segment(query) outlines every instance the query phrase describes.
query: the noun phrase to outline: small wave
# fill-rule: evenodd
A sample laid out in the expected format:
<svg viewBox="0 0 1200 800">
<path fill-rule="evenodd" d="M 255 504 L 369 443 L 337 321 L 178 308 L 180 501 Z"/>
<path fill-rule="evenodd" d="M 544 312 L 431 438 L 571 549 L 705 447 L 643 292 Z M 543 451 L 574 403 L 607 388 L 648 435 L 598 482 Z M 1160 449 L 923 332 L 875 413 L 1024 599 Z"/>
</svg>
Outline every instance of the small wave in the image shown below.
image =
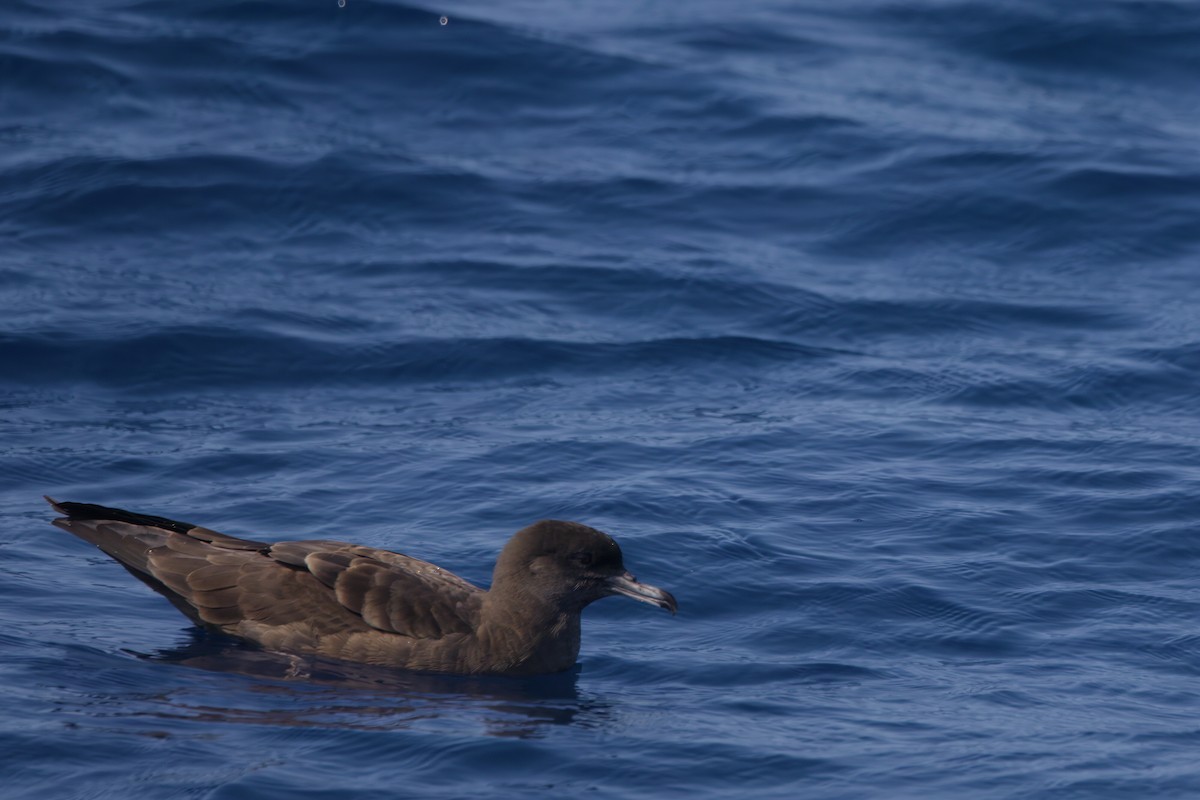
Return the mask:
<svg viewBox="0 0 1200 800">
<path fill-rule="evenodd" d="M 108 386 L 153 391 L 172 391 L 276 384 L 474 381 L 563 373 L 595 375 L 678 369 L 698 363 L 782 363 L 827 357 L 831 351 L 794 343 L 733 336 L 604 343 L 510 339 L 416 340 L 368 344 L 323 342 L 278 335 L 247 333 L 210 328 L 179 328 L 108 341 L 59 336 L 0 337 L 0 361 L 5 381 L 86 381 Z"/>
</svg>

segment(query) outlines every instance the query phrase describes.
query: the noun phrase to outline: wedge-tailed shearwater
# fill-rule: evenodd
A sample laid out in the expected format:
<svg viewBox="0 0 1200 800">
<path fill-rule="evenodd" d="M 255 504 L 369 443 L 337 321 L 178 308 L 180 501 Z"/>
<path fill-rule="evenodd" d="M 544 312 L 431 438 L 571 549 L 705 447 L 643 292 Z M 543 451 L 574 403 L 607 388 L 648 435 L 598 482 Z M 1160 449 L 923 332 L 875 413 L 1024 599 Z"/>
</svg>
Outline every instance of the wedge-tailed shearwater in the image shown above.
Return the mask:
<svg viewBox="0 0 1200 800">
<path fill-rule="evenodd" d="M 580 648 L 580 613 L 589 603 L 609 595 L 622 595 L 676 612 L 676 599 L 666 591 L 637 581 L 624 567 L 621 550 L 610 536 L 583 524 L 552 520 L 539 521 L 515 533 L 497 558 L 490 589 L 482 589 L 433 564 L 391 551 L 327 540 L 266 543 L 237 538 L 188 523 L 96 505 L 57 501 L 45 498 L 63 516 L 53 524 L 98 547 L 170 601 L 191 620 L 283 653 L 311 654 L 402 669 L 459 674 L 526 675 L 562 671 L 574 666 Z"/>
</svg>

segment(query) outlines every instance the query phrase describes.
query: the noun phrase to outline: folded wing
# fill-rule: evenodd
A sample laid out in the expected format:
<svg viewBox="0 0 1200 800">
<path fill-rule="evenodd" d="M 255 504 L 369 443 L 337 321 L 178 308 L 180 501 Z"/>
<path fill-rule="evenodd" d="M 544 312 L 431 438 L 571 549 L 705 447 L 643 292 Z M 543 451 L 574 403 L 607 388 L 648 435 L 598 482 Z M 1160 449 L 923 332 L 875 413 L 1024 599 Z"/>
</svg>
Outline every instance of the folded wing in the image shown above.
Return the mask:
<svg viewBox="0 0 1200 800">
<path fill-rule="evenodd" d="M 50 501 L 67 518 L 55 519 L 55 524 L 100 548 L 169 600 L 193 620 L 264 640 L 317 648 L 321 638 L 372 630 L 422 639 L 435 639 L 476 630 L 484 591 L 434 565 L 402 554 L 334 541 L 293 541 L 270 544 L 237 538 L 186 523 L 99 506 Z"/>
<path fill-rule="evenodd" d="M 419 638 L 440 638 L 453 633 L 470 633 L 475 629 L 484 591 L 470 583 L 430 563 L 393 552 L 333 541 L 320 540 L 285 542 L 272 545 L 267 553 L 281 563 L 305 569 L 323 584 L 341 606 L 358 615 L 369 625 L 377 630 Z"/>
</svg>

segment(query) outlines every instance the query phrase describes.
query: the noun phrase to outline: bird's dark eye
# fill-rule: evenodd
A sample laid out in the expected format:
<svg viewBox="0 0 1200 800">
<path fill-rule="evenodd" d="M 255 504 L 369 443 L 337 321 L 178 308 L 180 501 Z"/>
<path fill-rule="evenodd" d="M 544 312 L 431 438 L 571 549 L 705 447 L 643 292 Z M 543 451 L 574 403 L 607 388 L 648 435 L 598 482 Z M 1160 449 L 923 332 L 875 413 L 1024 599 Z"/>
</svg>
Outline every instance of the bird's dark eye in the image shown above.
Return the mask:
<svg viewBox="0 0 1200 800">
<path fill-rule="evenodd" d="M 580 551 L 575 553 L 574 553 L 572 557 L 575 562 L 581 566 L 588 567 L 592 565 L 593 561 L 593 556 L 590 552 L 584 551 Z"/>
</svg>

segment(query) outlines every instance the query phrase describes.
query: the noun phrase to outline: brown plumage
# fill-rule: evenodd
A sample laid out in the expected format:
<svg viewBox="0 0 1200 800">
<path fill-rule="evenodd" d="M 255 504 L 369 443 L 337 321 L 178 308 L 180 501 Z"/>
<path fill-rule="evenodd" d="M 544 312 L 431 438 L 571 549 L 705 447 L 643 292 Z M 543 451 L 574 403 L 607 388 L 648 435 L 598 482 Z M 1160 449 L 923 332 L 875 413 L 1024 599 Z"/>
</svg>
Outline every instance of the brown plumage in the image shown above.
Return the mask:
<svg viewBox="0 0 1200 800">
<path fill-rule="evenodd" d="M 617 593 L 676 612 L 676 600 L 666 591 L 640 583 L 624 569 L 620 548 L 610 536 L 579 523 L 545 520 L 520 530 L 510 539 L 497 560 L 491 588 L 486 591 L 430 563 L 385 550 L 327 540 L 264 543 L 232 537 L 188 523 L 89 504 L 46 500 L 63 516 L 53 524 L 97 546 L 170 601 L 198 625 L 209 626 L 277 651 L 319 655 L 397 668 L 459 674 L 533 674 L 568 670 L 575 662 L 580 644 L 580 615 L 586 604 Z"/>
</svg>

